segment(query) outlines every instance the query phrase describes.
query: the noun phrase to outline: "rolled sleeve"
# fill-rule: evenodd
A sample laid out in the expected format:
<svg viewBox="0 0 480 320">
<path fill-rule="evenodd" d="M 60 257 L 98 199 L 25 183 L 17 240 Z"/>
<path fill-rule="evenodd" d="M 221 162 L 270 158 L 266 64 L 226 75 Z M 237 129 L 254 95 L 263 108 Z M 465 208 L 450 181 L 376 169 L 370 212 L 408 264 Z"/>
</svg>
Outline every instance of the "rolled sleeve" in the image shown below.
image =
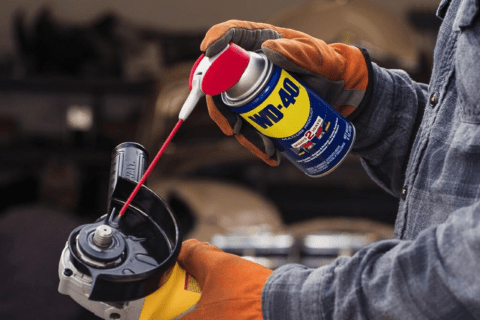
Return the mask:
<svg viewBox="0 0 480 320">
<path fill-rule="evenodd" d="M 267 281 L 264 287 L 262 298 L 263 312 L 265 320 L 294 319 L 304 320 L 317 319 L 357 319 L 380 320 L 457 319 L 461 320 L 476 319 L 480 318 L 480 278 L 477 273 L 480 256 L 480 201 L 474 205 L 457 210 L 445 223 L 426 229 L 413 241 L 397 240 L 386 240 L 375 243 L 364 248 L 351 257 L 340 257 L 331 265 L 316 269 L 312 269 L 299 265 L 287 265 L 276 270 Z"/>
<path fill-rule="evenodd" d="M 401 70 L 387 70 L 372 63 L 373 82 L 374 86 L 368 103 L 357 117 L 352 121 L 355 126 L 357 133 L 356 141 L 353 151 L 362 158 L 362 163 L 369 174 L 380 186 L 395 196 L 400 197 L 405 171 L 413 142 L 421 122 L 426 103 L 427 85 L 418 83 L 409 78 L 407 73 Z"/>
</svg>

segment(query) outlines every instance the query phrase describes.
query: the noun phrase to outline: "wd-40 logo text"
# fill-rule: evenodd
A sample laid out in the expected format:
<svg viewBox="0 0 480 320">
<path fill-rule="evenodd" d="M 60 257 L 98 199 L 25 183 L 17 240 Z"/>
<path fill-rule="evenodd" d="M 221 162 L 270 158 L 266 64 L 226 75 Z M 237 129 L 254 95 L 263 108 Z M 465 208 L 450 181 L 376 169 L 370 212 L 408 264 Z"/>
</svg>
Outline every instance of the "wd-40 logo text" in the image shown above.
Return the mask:
<svg viewBox="0 0 480 320">
<path fill-rule="evenodd" d="M 283 87 L 277 92 L 280 98 L 282 103 L 276 106 L 270 104 L 268 105 L 256 114 L 249 116 L 249 120 L 250 119 L 260 126 L 265 129 L 280 121 L 284 116 L 281 110 L 284 108 L 288 108 L 290 105 L 295 104 L 295 99 L 299 94 L 299 87 L 292 82 L 292 80 L 285 78 L 283 82 Z"/>
<path fill-rule="evenodd" d="M 241 115 L 260 132 L 267 136 L 277 138 L 284 138 L 293 135 L 302 129 L 308 119 L 310 108 L 310 104 L 308 94 L 305 88 L 294 78 L 283 70 L 275 87 L 267 99 L 257 107 L 250 111 Z"/>
</svg>

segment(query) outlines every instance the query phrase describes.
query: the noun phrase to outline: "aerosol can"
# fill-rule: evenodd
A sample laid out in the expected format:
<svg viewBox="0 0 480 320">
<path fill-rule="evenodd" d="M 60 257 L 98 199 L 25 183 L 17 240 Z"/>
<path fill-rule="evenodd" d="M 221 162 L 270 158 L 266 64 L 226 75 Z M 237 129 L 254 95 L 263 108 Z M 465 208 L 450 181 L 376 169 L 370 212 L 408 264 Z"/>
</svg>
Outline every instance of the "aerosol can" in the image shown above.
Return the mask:
<svg viewBox="0 0 480 320">
<path fill-rule="evenodd" d="M 222 99 L 216 99 L 214 103 L 222 103 L 260 133 L 272 141 L 280 152 L 306 174 L 313 177 L 320 177 L 334 170 L 346 156 L 352 147 L 355 139 L 355 127 L 325 100 L 295 76 L 271 63 L 263 53 L 247 52 L 235 44 L 231 44 L 214 57 L 201 56 L 194 65 L 190 75 L 191 92 L 182 109 L 184 116 L 188 114 L 201 96 L 205 94 L 216 96 L 220 95 Z"/>
<path fill-rule="evenodd" d="M 115 147 L 112 156 L 108 212 L 93 223 L 80 226 L 72 231 L 60 258 L 59 269 L 59 292 L 68 295 L 81 305 L 103 319 L 166 319 L 173 319 L 186 312 L 195 305 L 200 297 L 200 289 L 197 282 L 182 269 L 176 261 L 181 247 L 181 234 L 177 220 L 169 207 L 158 195 L 143 185 L 127 209 L 125 216 L 119 218 L 118 212 L 134 189 L 145 171 L 148 155 L 140 144 L 128 142 Z"/>
</svg>

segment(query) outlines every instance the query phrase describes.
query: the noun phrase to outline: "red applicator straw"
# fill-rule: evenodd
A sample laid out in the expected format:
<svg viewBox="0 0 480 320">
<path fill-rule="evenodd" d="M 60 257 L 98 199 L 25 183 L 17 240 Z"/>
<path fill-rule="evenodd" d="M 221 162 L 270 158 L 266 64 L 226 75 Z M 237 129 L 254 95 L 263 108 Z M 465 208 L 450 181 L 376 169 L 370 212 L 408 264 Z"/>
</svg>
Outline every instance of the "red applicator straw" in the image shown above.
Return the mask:
<svg viewBox="0 0 480 320">
<path fill-rule="evenodd" d="M 135 196 L 138 192 L 155 166 L 161 156 L 178 130 L 180 126 L 183 122 L 183 119 L 179 119 L 177 123 L 166 140 L 157 154 L 147 169 L 142 177 L 129 197 L 118 214 L 121 216 L 123 215 Z"/>
<path fill-rule="evenodd" d="M 246 51 L 234 44 L 230 44 L 222 51 L 214 57 L 206 57 L 202 54 L 194 64 L 190 74 L 189 81 L 190 92 L 179 113 L 179 119 L 177 123 L 133 191 L 119 212 L 119 216 L 123 216 L 126 210 L 155 166 L 181 125 L 189 116 L 197 104 L 200 98 L 206 94 L 211 95 L 217 95 L 232 88 L 238 81 L 247 67 L 249 60 L 249 55 Z"/>
</svg>

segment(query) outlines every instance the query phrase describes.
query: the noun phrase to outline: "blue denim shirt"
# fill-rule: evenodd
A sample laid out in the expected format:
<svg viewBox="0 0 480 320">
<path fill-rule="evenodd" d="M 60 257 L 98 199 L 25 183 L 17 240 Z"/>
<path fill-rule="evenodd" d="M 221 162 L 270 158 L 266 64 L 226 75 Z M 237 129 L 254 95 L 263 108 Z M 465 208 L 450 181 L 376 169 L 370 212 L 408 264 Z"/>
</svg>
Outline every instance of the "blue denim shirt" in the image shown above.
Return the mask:
<svg viewBox="0 0 480 320">
<path fill-rule="evenodd" d="M 263 315 L 265 319 L 393 319 L 437 319 L 454 320 L 480 319 L 480 17 L 478 0 L 442 0 L 437 15 L 443 20 L 435 47 L 433 72 L 429 86 L 412 81 L 405 72 L 398 70 L 387 70 L 372 64 L 374 83 L 370 102 L 354 120 L 357 131 L 355 150 L 362 158 L 362 162 L 370 176 L 386 190 L 400 199 L 398 214 L 395 227 L 395 239 L 378 242 L 366 247 L 351 257 L 340 257 L 331 265 L 317 269 L 291 264 L 277 269 L 270 277 L 264 287 L 262 297 Z"/>
</svg>

